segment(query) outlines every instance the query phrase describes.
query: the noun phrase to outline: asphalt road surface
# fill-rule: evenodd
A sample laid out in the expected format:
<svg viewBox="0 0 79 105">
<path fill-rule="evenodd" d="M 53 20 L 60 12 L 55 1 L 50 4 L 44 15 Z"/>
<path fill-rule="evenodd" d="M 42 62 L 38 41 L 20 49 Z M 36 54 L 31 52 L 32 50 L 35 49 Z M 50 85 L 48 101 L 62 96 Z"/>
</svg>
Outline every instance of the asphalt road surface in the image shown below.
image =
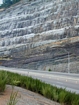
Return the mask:
<svg viewBox="0 0 79 105">
<path fill-rule="evenodd" d="M 4 67 L 0 66 L 0 70 L 5 70 L 18 73 L 24 75 L 31 76 L 31 77 L 39 79 L 45 82 L 46 83 L 56 86 L 60 88 L 66 88 L 64 89 L 68 90 L 72 92 L 75 92 L 79 94 L 79 74 L 64 73 L 58 72 L 47 71 L 37 70 L 32 70 L 24 69 L 16 68 L 12 68 Z"/>
</svg>

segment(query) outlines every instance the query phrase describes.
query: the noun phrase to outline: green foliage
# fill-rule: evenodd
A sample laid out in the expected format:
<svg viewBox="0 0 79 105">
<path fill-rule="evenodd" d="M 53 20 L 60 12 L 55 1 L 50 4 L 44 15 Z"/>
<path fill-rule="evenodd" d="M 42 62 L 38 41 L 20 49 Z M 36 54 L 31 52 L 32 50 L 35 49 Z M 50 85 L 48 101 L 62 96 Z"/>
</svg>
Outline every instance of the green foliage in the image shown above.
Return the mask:
<svg viewBox="0 0 79 105">
<path fill-rule="evenodd" d="M 1 8 L 7 8 L 16 3 L 20 1 L 21 0 L 3 0 L 3 3 L 0 7 Z"/>
<path fill-rule="evenodd" d="M 6 85 L 7 73 L 2 71 L 0 74 L 0 92 L 3 92 L 5 89 Z"/>
<path fill-rule="evenodd" d="M 9 101 L 7 104 L 8 105 L 16 105 L 17 101 L 17 98 L 18 92 L 13 92 L 13 88 L 12 90 Z"/>
<path fill-rule="evenodd" d="M 72 95 L 73 98 L 71 104 L 74 105 L 79 105 L 79 95 L 74 94 L 74 98 Z"/>
<path fill-rule="evenodd" d="M 20 86 L 18 85 L 20 85 L 20 81 L 16 80 L 13 80 L 12 85 Z"/>
<path fill-rule="evenodd" d="M 3 92 L 5 90 L 6 82 L 5 80 L 0 80 L 0 92 Z"/>
<path fill-rule="evenodd" d="M 3 0 L 3 4 L 0 6 L 0 10 L 2 8 L 7 8 L 14 4 L 15 4 L 21 0 Z M 28 0 L 29 2 L 33 0 Z"/>
<path fill-rule="evenodd" d="M 10 0 L 3 0 L 3 6 L 6 7 L 10 7 L 8 6 L 12 5 L 12 1 Z"/>
<path fill-rule="evenodd" d="M 64 103 L 66 96 L 66 92 L 65 91 L 61 91 L 59 95 L 59 101 L 61 104 Z"/>
<path fill-rule="evenodd" d="M 17 74 L 17 73 L 6 72 L 0 71 L 0 73 L 2 76 L 3 79 L 7 73 L 7 79 L 6 80 L 7 84 L 15 85 L 18 86 L 22 87 L 26 89 L 28 89 L 35 92 L 39 93 L 48 98 L 55 101 L 59 102 L 63 105 L 79 105 L 79 95 L 78 95 L 74 93 L 69 92 L 64 89 L 58 88 L 45 83 L 39 80 L 31 78 L 32 77 L 29 77 Z M 15 94 L 14 96 L 16 96 Z"/>
<path fill-rule="evenodd" d="M 56 101 L 58 101 L 58 96 L 59 98 L 58 93 L 56 89 L 53 89 L 53 94 L 52 92 L 53 96 L 53 100 Z"/>
<path fill-rule="evenodd" d="M 50 68 L 48 71 L 52 71 Z"/>
</svg>

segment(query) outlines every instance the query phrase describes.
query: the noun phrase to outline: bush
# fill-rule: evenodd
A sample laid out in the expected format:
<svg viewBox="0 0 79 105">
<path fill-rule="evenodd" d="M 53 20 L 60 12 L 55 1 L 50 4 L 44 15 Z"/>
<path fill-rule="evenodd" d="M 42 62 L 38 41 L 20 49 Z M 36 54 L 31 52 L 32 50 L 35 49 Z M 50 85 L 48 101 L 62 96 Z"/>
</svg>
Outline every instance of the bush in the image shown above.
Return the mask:
<svg viewBox="0 0 79 105">
<path fill-rule="evenodd" d="M 52 71 L 50 68 L 48 71 Z"/>
</svg>

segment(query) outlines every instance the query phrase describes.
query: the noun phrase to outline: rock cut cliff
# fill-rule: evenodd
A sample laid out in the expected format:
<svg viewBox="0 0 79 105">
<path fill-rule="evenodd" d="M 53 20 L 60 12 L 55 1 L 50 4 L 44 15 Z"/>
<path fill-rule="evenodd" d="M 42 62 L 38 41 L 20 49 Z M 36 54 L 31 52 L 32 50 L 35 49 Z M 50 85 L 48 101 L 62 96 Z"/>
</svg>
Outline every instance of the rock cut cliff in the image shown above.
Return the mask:
<svg viewBox="0 0 79 105">
<path fill-rule="evenodd" d="M 79 72 L 79 0 L 33 0 L 31 1 L 23 0 L 14 5 L 9 8 L 5 9 L 2 11 L 0 11 L 0 65 L 7 66 L 15 67 L 19 67 L 31 69 L 42 70 L 46 70 L 50 69 L 54 71 L 73 72 Z"/>
</svg>

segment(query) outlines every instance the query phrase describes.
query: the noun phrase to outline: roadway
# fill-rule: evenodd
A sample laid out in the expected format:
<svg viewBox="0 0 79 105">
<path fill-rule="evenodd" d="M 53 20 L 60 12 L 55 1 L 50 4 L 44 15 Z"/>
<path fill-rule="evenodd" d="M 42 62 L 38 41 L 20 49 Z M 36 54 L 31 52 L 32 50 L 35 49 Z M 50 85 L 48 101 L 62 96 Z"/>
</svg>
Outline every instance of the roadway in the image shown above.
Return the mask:
<svg viewBox="0 0 79 105">
<path fill-rule="evenodd" d="M 58 87 L 60 88 L 64 88 L 69 91 L 78 93 L 79 95 L 79 74 L 64 73 L 58 72 L 46 71 L 36 70 L 32 70 L 17 68 L 12 68 L 4 67 L 0 66 L 0 70 L 4 70 L 13 72 L 18 73 L 22 75 L 24 75 L 31 76 L 31 77 L 39 79 L 44 82 Z"/>
</svg>

